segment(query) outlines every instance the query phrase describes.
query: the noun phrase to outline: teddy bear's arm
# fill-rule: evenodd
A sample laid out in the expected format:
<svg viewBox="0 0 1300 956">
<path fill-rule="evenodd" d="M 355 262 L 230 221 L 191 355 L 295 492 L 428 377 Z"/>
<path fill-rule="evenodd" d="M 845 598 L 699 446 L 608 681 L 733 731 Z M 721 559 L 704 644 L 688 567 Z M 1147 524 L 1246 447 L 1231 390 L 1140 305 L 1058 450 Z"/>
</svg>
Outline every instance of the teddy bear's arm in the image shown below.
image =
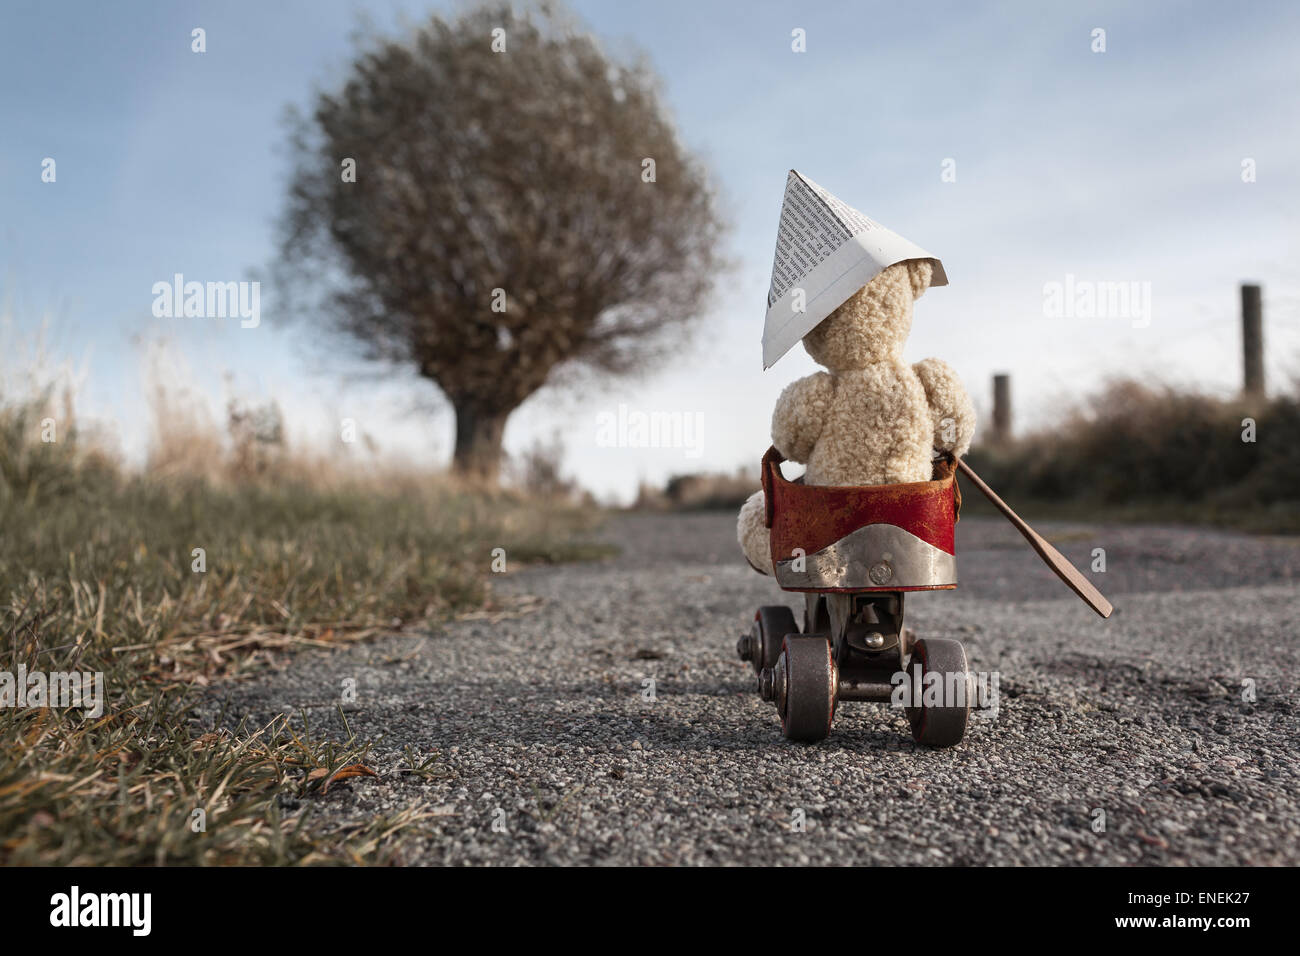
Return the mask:
<svg viewBox="0 0 1300 956">
<path fill-rule="evenodd" d="M 950 452 L 959 457 L 964 456 L 969 449 L 975 428 L 975 413 L 969 397 L 956 372 L 942 360 L 929 358 L 912 366 L 925 391 L 934 433 L 934 448 Z"/>
<path fill-rule="evenodd" d="M 771 430 L 773 444 L 786 459 L 796 462 L 807 462 L 820 436 L 833 394 L 832 378 L 827 372 L 819 372 L 792 383 L 785 388 L 778 400 L 773 414 Z"/>
</svg>

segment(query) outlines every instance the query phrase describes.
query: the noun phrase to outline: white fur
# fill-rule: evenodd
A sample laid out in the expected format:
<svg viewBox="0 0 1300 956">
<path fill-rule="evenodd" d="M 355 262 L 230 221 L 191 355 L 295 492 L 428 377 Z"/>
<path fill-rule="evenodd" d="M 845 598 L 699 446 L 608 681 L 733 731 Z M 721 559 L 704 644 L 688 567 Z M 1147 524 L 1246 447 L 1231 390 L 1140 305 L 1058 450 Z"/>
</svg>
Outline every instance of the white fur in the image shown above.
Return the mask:
<svg viewBox="0 0 1300 956">
<path fill-rule="evenodd" d="M 804 337 L 805 350 L 827 369 L 790 384 L 779 397 L 772 421 L 772 443 L 788 460 L 807 463 L 805 482 L 812 485 L 870 485 L 929 480 L 934 449 L 965 455 L 974 433 L 975 417 L 971 402 L 954 370 L 938 359 L 927 359 L 910 367 L 902 358 L 902 349 L 911 327 L 913 302 L 929 287 L 933 265 L 927 260 L 916 260 L 889 266 Z M 772 570 L 768 532 L 764 524 L 764 502 L 761 490 L 744 502 L 738 518 L 737 538 L 748 560 L 766 574 Z"/>
</svg>

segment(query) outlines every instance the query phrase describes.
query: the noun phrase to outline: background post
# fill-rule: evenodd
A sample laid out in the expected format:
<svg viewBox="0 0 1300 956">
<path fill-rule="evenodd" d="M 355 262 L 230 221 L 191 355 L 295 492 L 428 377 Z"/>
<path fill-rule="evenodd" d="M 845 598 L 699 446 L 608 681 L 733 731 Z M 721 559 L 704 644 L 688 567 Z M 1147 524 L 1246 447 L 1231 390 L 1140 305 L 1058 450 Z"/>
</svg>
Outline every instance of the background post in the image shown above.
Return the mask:
<svg viewBox="0 0 1300 956">
<path fill-rule="evenodd" d="M 995 441 L 1004 442 L 1010 440 L 1012 427 L 1011 418 L 1011 401 L 1010 374 L 1000 373 L 993 376 L 993 430 Z"/>
<path fill-rule="evenodd" d="M 1243 392 L 1248 397 L 1263 397 L 1265 391 L 1263 351 L 1261 288 L 1258 284 L 1242 283 L 1241 288 L 1242 335 L 1244 364 L 1243 373 Z"/>
</svg>

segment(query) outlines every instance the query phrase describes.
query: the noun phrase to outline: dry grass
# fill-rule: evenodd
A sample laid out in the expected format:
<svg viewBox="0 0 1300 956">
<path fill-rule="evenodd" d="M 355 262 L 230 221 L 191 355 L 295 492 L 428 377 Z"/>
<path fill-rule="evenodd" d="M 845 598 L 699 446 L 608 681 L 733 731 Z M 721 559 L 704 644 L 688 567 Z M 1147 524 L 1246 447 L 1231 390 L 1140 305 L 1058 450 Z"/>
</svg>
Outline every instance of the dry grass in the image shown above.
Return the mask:
<svg viewBox="0 0 1300 956">
<path fill-rule="evenodd" d="M 89 718 L 78 709 L 0 706 L 0 861 L 11 864 L 162 864 L 388 862 L 427 815 L 422 808 L 335 833 L 312 826 L 311 807 L 329 786 L 366 785 L 349 767 L 370 767 L 367 741 L 319 739 L 301 718 L 229 731 L 197 726 L 192 717 L 194 694 L 213 681 L 235 679 L 302 645 L 330 646 L 462 614 L 493 613 L 489 585 L 492 548 L 505 547 L 511 568 L 530 562 L 579 559 L 606 553 L 581 539 L 594 513 L 507 492 L 486 493 L 410 469 L 360 469 L 293 454 L 255 429 L 241 435 L 233 417 L 226 437 L 169 409 L 156 432 L 148 470 L 132 474 L 68 426 L 53 443 L 39 441 L 44 419 L 74 420 L 48 392 L 37 399 L 0 407 L 0 671 L 103 672 L 108 696 L 102 717 Z M 389 772 L 430 773 L 436 757 L 414 754 Z M 204 549 L 205 569 L 195 570 L 195 548 Z M 196 809 L 207 816 L 203 831 L 193 828 Z"/>
<path fill-rule="evenodd" d="M 1027 435 L 1005 446 L 980 445 L 968 456 L 972 465 L 1013 507 L 1046 516 L 1097 517 L 1144 521 L 1164 520 L 1227 525 L 1255 531 L 1300 533 L 1300 386 L 1261 402 L 1220 398 L 1163 385 L 1120 379 L 1076 405 L 1058 426 Z M 1244 420 L 1255 422 L 1255 441 L 1243 441 Z M 985 507 L 977 495 L 966 495 L 973 509 Z"/>
</svg>

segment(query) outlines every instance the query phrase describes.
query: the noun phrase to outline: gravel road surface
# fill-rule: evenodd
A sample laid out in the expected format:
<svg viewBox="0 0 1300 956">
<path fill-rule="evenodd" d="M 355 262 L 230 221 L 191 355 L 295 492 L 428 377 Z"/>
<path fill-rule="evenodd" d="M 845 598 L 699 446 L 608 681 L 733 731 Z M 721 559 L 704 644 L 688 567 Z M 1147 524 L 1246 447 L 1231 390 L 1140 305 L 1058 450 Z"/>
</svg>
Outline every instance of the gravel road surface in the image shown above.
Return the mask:
<svg viewBox="0 0 1300 956">
<path fill-rule="evenodd" d="M 998 716 L 974 720 L 962 746 L 935 752 L 912 744 L 904 717 L 880 704 L 844 703 L 829 739 L 813 746 L 785 742 L 773 707 L 759 700 L 750 666 L 735 657 L 735 640 L 761 603 L 803 604 L 745 566 L 734 541 L 734 515 L 617 516 L 602 532 L 624 552 L 602 563 L 523 569 L 492 577 L 502 615 L 457 621 L 432 633 L 402 634 L 342 650 L 300 653 L 285 669 L 217 690 L 203 710 L 262 723 L 282 712 L 308 712 L 314 729 L 345 737 L 338 710 L 345 679 L 355 680 L 357 701 L 342 705 L 355 734 L 384 739 L 374 753 L 381 778 L 350 780 L 311 800 L 315 813 L 344 824 L 418 804 L 434 815 L 404 849 L 404 862 L 428 864 L 1300 864 L 1300 665 L 1300 540 L 1184 528 L 1042 524 L 1038 529 L 1083 569 L 1103 547 L 1107 570 L 1090 575 L 1118 610 L 1104 622 L 1057 581 L 1005 520 L 969 517 L 958 524 L 959 589 L 910 597 L 906 622 L 921 636 L 952 636 L 965 642 L 972 669 L 999 674 Z M 437 757 L 431 778 L 397 772 L 405 748 Z"/>
</svg>

